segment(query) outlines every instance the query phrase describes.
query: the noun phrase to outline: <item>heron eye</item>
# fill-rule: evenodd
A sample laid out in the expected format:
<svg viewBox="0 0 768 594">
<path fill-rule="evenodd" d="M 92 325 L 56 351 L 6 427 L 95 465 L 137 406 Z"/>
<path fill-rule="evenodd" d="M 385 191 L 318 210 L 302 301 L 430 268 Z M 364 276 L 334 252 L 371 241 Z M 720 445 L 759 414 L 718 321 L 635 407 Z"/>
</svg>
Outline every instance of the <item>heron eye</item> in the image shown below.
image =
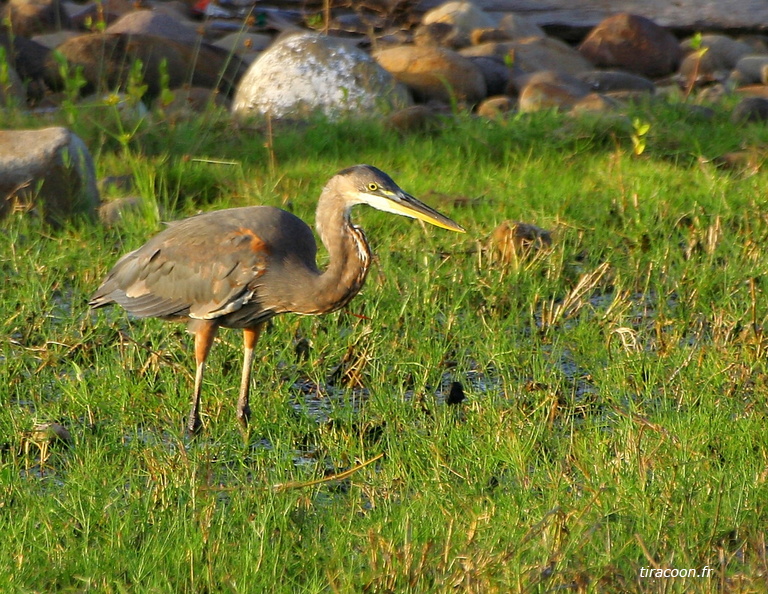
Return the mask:
<svg viewBox="0 0 768 594">
<path fill-rule="evenodd" d="M 377 191 L 379 188 L 378 184 L 374 182 L 370 182 L 367 186 L 367 189 L 372 192 Z"/>
</svg>

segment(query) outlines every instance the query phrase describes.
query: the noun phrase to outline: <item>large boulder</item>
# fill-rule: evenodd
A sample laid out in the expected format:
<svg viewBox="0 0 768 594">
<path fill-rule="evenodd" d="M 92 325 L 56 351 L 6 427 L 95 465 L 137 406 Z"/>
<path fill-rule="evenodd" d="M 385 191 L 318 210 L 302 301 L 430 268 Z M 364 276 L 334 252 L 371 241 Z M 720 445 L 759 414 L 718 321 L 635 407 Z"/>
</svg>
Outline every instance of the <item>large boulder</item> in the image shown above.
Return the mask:
<svg viewBox="0 0 768 594">
<path fill-rule="evenodd" d="M 649 19 L 634 14 L 620 13 L 605 19 L 592 30 L 578 48 L 581 54 L 596 66 L 601 67 L 618 68 L 650 78 L 666 76 L 676 71 L 682 58 L 680 47 L 675 37 L 668 31 Z"/>
<path fill-rule="evenodd" d="M 232 111 L 237 117 L 268 116 L 279 118 L 303 118 L 317 112 L 333 118 L 345 115 L 366 115 L 379 112 L 385 112 L 410 105 L 408 91 L 367 54 L 348 42 L 312 33 L 300 33 L 285 37 L 274 44 L 253 62 L 240 82 L 234 97 Z"/>
<path fill-rule="evenodd" d="M 382 67 L 392 74 L 399 81 L 405 84 L 422 100 L 435 100 L 448 102 L 453 98 L 475 104 L 485 98 L 487 94 L 486 81 L 480 69 L 468 59 L 450 49 L 433 46 L 410 46 L 406 45 L 383 49 L 375 52 L 374 57 Z"/>
<path fill-rule="evenodd" d="M 100 202 L 95 178 L 95 172 L 92 157 L 82 140 L 66 128 L 55 127 L 37 130 L 0 131 L 0 214 L 5 215 L 17 204 L 41 208 L 48 222 L 59 223 L 71 215 L 81 213 L 92 216 Z"/>
<path fill-rule="evenodd" d="M 128 80 L 132 66 L 137 59 L 142 61 L 144 82 L 148 85 L 147 95 L 150 99 L 158 95 L 162 88 L 161 74 L 163 61 L 168 78 L 167 85 L 172 88 L 187 84 L 209 88 L 217 88 L 226 93 L 231 92 L 245 68 L 240 60 L 223 50 L 204 44 L 188 44 L 156 36 L 118 33 L 84 34 L 66 41 L 56 49 L 68 62 L 73 69 L 79 66 L 87 83 L 82 92 L 107 91 L 123 88 Z M 59 63 L 50 55 L 46 63 L 46 79 L 53 88 L 61 88 L 64 84 L 59 71 Z"/>
</svg>

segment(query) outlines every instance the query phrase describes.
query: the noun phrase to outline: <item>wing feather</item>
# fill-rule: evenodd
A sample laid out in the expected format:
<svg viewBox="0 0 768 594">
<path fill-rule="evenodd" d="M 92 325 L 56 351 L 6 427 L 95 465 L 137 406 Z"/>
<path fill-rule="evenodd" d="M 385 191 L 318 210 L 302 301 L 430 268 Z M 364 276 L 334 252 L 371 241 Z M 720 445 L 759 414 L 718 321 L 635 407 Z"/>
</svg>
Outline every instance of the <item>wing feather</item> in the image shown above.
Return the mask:
<svg viewBox="0 0 768 594">
<path fill-rule="evenodd" d="M 173 317 L 186 316 L 202 319 L 210 319 L 229 314 L 247 303 L 254 304 L 257 300 L 258 279 L 265 273 L 269 265 L 270 245 L 256 230 L 244 224 L 245 210 L 251 210 L 251 215 L 262 214 L 261 220 L 275 210 L 264 207 L 252 207 L 245 209 L 232 209 L 200 215 L 173 224 L 138 249 L 121 257 L 89 302 L 94 308 L 116 303 L 138 317 Z"/>
</svg>

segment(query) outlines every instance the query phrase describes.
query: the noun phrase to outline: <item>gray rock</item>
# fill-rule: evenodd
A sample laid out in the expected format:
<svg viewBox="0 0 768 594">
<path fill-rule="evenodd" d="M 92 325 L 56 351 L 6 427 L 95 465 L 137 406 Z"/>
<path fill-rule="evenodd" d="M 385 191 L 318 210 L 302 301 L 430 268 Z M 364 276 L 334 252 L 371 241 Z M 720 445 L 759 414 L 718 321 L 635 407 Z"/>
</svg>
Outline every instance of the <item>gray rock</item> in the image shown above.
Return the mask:
<svg viewBox="0 0 768 594">
<path fill-rule="evenodd" d="M 642 76 L 620 71 L 612 71 L 597 70 L 578 73 L 573 76 L 588 84 L 592 90 L 600 93 L 604 93 L 618 91 L 643 91 L 653 95 L 656 90 L 655 84 L 649 79 Z"/>
<path fill-rule="evenodd" d="M 662 26 L 688 30 L 727 29 L 746 29 L 759 27 L 768 22 L 768 4 L 763 0 L 674 0 L 474 0 L 475 6 L 493 17 L 502 12 L 514 12 L 528 17 L 540 26 L 588 28 L 594 26 L 603 19 L 618 12 L 633 12 L 653 20 Z M 442 0 L 421 0 L 418 4 L 423 11 L 442 4 Z"/>
<path fill-rule="evenodd" d="M 142 208 L 142 199 L 138 196 L 128 196 L 111 200 L 102 204 L 98 210 L 99 219 L 107 226 L 112 226 L 123 220 L 124 216 L 128 213 L 140 213 Z"/>
<path fill-rule="evenodd" d="M 276 42 L 251 65 L 241 80 L 234 97 L 232 112 L 239 117 L 270 115 L 277 118 L 302 118 L 319 111 L 331 118 L 347 115 L 367 115 L 389 111 L 410 105 L 410 98 L 406 89 L 401 85 L 366 53 L 347 42 L 313 33 L 292 34 Z"/>
<path fill-rule="evenodd" d="M 690 81 L 695 77 L 696 82 L 702 83 L 721 82 L 727 80 L 731 72 L 742 57 L 753 52 L 749 45 L 724 35 L 708 34 L 701 37 L 700 44 L 695 44 L 691 38 L 680 43 L 682 51 L 687 53 L 678 71 L 685 81 Z"/>
<path fill-rule="evenodd" d="M 761 97 L 748 97 L 743 99 L 736 106 L 731 114 L 731 118 L 734 123 L 761 122 L 768 121 L 768 99 Z"/>
<path fill-rule="evenodd" d="M 185 24 L 178 19 L 164 13 L 151 10 L 138 10 L 124 15 L 107 27 L 106 33 L 136 34 L 157 36 L 187 44 L 194 44 L 200 40 L 202 36 L 190 25 Z"/>
<path fill-rule="evenodd" d="M 490 57 L 481 56 L 468 58 L 482 74 L 486 82 L 487 96 L 491 96 L 504 94 L 509 84 L 514 71 L 513 68 L 508 67 L 501 59 Z"/>
<path fill-rule="evenodd" d="M 92 216 L 100 202 L 92 157 L 82 140 L 66 128 L 54 127 L 37 130 L 0 131 L 0 213 L 6 215 L 15 204 L 29 205 L 42 209 L 45 219 L 52 223 L 60 223 L 70 215 L 81 213 Z"/>
<path fill-rule="evenodd" d="M 765 68 L 768 67 L 768 55 L 746 55 L 739 59 L 733 71 L 730 76 L 730 79 L 739 85 L 743 85 L 754 84 L 763 82 L 762 73 Z"/>
<path fill-rule="evenodd" d="M 508 33 L 512 39 L 520 39 L 530 37 L 547 37 L 542 28 L 537 25 L 533 20 L 516 13 L 503 15 L 499 23 L 499 27 Z"/>
<path fill-rule="evenodd" d="M 250 64 L 257 58 L 259 54 L 268 48 L 273 43 L 273 36 L 261 33 L 250 33 L 246 31 L 238 31 L 227 35 L 219 39 L 213 43 L 214 46 L 230 52 L 234 52 Z"/>
<path fill-rule="evenodd" d="M 81 34 L 72 30 L 63 30 L 58 32 L 45 33 L 33 36 L 31 40 L 49 49 L 54 49 L 69 39 Z"/>
</svg>

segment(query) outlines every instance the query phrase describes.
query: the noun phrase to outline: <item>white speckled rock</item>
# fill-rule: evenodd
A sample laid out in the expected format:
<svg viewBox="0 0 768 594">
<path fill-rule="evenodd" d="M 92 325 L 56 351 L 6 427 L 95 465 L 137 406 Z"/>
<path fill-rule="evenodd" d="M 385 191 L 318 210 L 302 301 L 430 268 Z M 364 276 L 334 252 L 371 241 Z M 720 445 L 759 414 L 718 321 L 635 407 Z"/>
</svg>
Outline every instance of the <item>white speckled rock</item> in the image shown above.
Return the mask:
<svg viewBox="0 0 768 594">
<path fill-rule="evenodd" d="M 278 118 L 302 118 L 319 111 L 330 118 L 352 115 L 368 115 L 387 112 L 410 105 L 411 101 L 408 91 L 364 52 L 347 42 L 313 33 L 301 33 L 279 40 L 263 53 L 250 67 L 239 83 L 233 102 L 232 112 L 238 117 L 269 115 Z"/>
</svg>

